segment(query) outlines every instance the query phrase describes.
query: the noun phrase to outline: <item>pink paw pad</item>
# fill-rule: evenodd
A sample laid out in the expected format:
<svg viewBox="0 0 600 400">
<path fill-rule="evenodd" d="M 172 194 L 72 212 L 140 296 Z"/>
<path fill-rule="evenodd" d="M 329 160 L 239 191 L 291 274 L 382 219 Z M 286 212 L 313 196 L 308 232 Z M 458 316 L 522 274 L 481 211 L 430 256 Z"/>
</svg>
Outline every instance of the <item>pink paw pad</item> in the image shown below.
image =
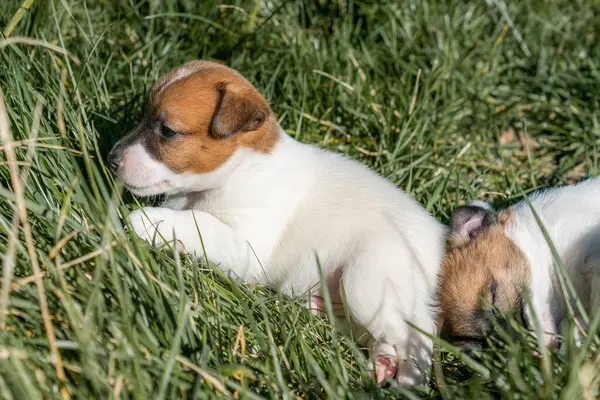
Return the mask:
<svg viewBox="0 0 600 400">
<path fill-rule="evenodd" d="M 396 357 L 391 355 L 381 355 L 376 357 L 375 362 L 375 371 L 377 383 L 380 384 L 384 383 L 387 377 L 394 379 L 397 373 L 398 369 L 398 361 Z"/>
<path fill-rule="evenodd" d="M 310 305 L 310 309 L 311 313 L 315 316 L 324 318 L 328 316 L 327 315 L 325 309 L 325 302 L 323 297 L 319 296 L 311 296 Z"/>
</svg>

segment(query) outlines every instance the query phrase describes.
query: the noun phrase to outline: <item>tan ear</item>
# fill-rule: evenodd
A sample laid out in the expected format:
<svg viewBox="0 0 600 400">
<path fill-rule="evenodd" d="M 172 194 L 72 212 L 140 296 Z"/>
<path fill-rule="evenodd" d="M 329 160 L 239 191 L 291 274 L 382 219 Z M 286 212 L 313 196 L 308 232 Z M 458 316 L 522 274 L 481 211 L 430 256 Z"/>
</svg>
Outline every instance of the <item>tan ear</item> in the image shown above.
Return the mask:
<svg viewBox="0 0 600 400">
<path fill-rule="evenodd" d="M 218 138 L 224 138 L 229 137 L 239 132 L 255 131 L 261 127 L 268 116 L 270 112 L 269 106 L 258 92 L 246 92 L 242 94 L 228 89 L 225 84 L 220 84 L 217 88 L 220 98 L 212 120 L 211 133 Z"/>
</svg>

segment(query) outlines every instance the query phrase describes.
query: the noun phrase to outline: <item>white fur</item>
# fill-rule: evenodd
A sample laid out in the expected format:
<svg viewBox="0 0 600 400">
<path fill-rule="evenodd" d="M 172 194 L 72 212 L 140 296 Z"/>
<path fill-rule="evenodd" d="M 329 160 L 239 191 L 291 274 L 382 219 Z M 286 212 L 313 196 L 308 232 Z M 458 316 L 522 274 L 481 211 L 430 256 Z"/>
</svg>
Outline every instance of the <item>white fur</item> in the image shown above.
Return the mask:
<svg viewBox="0 0 600 400">
<path fill-rule="evenodd" d="M 149 196 L 161 194 L 174 195 L 180 193 L 195 193 L 200 190 L 205 191 L 219 188 L 233 170 L 240 167 L 243 160 L 242 151 L 234 154 L 228 162 L 209 174 L 196 175 L 192 174 L 176 174 L 163 164 L 153 159 L 142 144 L 138 142 L 130 146 L 123 151 L 123 159 L 120 173 L 127 189 L 139 196 Z M 177 201 L 175 198 L 169 201 Z"/>
<path fill-rule="evenodd" d="M 600 266 L 600 178 L 593 178 L 575 185 L 547 190 L 530 196 L 530 201 L 549 235 L 572 281 L 576 291 L 587 311 L 594 313 L 600 306 L 599 287 Z M 507 234 L 525 254 L 531 267 L 531 276 L 530 289 L 534 311 L 540 320 L 542 329 L 550 334 L 554 333 L 567 315 L 565 303 L 557 280 L 560 273 L 557 267 L 550 248 L 529 205 L 524 201 L 514 206 L 515 220 L 507 226 Z M 549 335 L 546 340 L 553 341 Z"/>
<path fill-rule="evenodd" d="M 148 196 L 161 193 L 168 193 L 173 191 L 176 183 L 172 181 L 176 178 L 175 174 L 162 164 L 154 160 L 148 153 L 141 143 L 136 143 L 125 149 L 123 153 L 123 159 L 121 163 L 122 172 L 121 176 L 128 190 L 139 196 Z"/>
<path fill-rule="evenodd" d="M 191 62 L 175 70 L 173 74 L 163 83 L 158 92 L 158 94 L 163 92 L 170 86 L 174 83 L 183 79 L 184 79 L 197 71 L 196 66 L 199 64 L 195 62 Z"/>
<path fill-rule="evenodd" d="M 135 187 L 144 182 L 169 187 L 170 196 L 162 208 L 147 208 L 133 212 L 130 218 L 133 228 L 143 239 L 152 240 L 156 225 L 160 235 L 171 241 L 174 234 L 185 251 L 204 257 L 224 271 L 244 281 L 267 285 L 291 296 L 304 296 L 320 284 L 318 259 L 324 275 L 333 289 L 337 277 L 341 277 L 349 311 L 355 321 L 370 332 L 373 356 L 391 354 L 401 359 L 397 380 L 403 383 L 424 383 L 430 371 L 432 342 L 407 325 L 406 320 L 434 335 L 434 322 L 430 307 L 443 250 L 444 228 L 408 195 L 364 166 L 347 158 L 297 142 L 282 131 L 279 143 L 271 154 L 260 154 L 249 149 L 239 149 L 231 159 L 215 171 L 207 174 L 169 174 L 147 155 L 131 153 L 130 163 L 140 166 L 133 172 L 124 166 L 124 179 Z M 137 193 L 152 193 L 151 187 Z"/>
<path fill-rule="evenodd" d="M 467 205 L 472 206 L 479 207 L 485 210 L 489 211 L 493 211 L 493 208 L 490 203 L 480 200 L 473 200 Z"/>
</svg>

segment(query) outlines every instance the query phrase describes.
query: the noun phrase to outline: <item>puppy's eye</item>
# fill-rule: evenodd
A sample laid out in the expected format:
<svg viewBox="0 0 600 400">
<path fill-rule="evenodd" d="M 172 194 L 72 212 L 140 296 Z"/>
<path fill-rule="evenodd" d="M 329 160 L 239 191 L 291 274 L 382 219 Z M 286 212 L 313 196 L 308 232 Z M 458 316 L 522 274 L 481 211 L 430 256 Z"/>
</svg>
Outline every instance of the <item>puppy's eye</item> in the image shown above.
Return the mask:
<svg viewBox="0 0 600 400">
<path fill-rule="evenodd" d="M 521 322 L 526 329 L 531 329 L 531 325 L 526 311 L 526 303 L 522 294 L 523 293 L 519 293 L 517 301 L 519 309 L 519 315 Z"/>
<path fill-rule="evenodd" d="M 169 138 L 175 136 L 179 134 L 179 132 L 177 132 L 165 125 L 163 125 L 161 131 L 162 135 L 165 137 Z"/>
</svg>

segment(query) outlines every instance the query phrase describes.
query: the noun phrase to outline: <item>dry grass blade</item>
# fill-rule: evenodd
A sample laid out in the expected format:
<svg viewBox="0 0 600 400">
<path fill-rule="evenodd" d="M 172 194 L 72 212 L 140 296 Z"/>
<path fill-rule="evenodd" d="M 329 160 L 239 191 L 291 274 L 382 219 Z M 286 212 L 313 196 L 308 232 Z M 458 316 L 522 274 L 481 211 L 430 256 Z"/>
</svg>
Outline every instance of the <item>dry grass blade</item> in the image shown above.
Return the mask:
<svg viewBox="0 0 600 400">
<path fill-rule="evenodd" d="M 414 90 L 412 98 L 409 109 L 409 114 L 410 116 L 413 112 L 415 107 L 419 89 L 419 84 L 421 76 L 421 69 L 419 69 L 417 75 L 415 83 Z"/>
<path fill-rule="evenodd" d="M 82 263 L 95 257 L 105 253 L 117 245 L 117 241 L 112 241 L 109 246 L 97 249 L 89 253 L 67 262 L 63 264 L 59 264 L 57 271 L 62 271 L 71 267 Z M 19 280 L 14 284 L 12 288 L 13 290 L 21 287 L 46 276 L 46 272 L 43 271 L 39 274 L 35 274 L 26 277 Z"/>
<path fill-rule="evenodd" d="M 32 38 L 24 37 L 15 37 L 11 38 L 8 38 L 0 41 L 0 50 L 8 46 L 16 44 L 23 44 L 35 46 L 40 46 L 67 56 L 73 60 L 76 64 L 80 64 L 79 58 L 67 50 L 61 47 L 47 42 L 42 40 Z"/>
<path fill-rule="evenodd" d="M 13 189 L 16 196 L 16 208 L 21 224 L 25 238 L 25 244 L 27 248 L 33 270 L 35 275 L 40 275 L 41 271 L 38 261 L 33 237 L 27 215 L 25 200 L 23 183 L 16 164 L 16 156 L 12 144 L 12 135 L 7 111 L 5 106 L 3 93 L 0 88 L 0 137 L 5 145 L 5 154 L 8 162 Z M 59 350 L 56 341 L 56 337 L 49 313 L 46 295 L 41 276 L 36 279 L 36 284 L 39 298 L 40 308 L 45 329 L 54 360 L 57 377 L 64 382 L 66 378 Z M 70 397 L 66 390 L 61 390 L 64 399 Z"/>
<path fill-rule="evenodd" d="M 59 86 L 60 90 L 56 108 L 57 118 L 57 122 L 60 134 L 63 138 L 67 135 L 65 122 L 63 113 L 64 101 L 64 95 L 66 92 L 67 69 L 63 68 L 61 72 L 61 77 Z"/>
<path fill-rule="evenodd" d="M 39 148 L 43 148 L 55 150 L 64 150 L 70 153 L 78 155 L 82 155 L 83 153 L 84 152 L 74 149 L 73 149 L 58 145 L 44 144 L 40 144 L 36 146 Z M 0 151 L 4 150 L 4 146 L 0 146 Z M 12 146 L 15 147 L 17 146 Z"/>
<path fill-rule="evenodd" d="M 3 277 L 2 286 L 0 294 L 0 329 L 5 329 L 5 318 L 7 314 L 8 306 L 8 301 L 11 287 L 12 273 L 15 265 L 16 245 L 18 240 L 19 214 L 15 208 L 11 223 L 11 229 L 8 234 L 7 250 L 4 255 L 3 262 Z M 35 145 L 38 135 L 43 104 L 41 97 L 37 102 L 31 131 L 29 144 L 25 162 L 23 162 L 24 168 L 21 170 L 20 179 L 24 187 L 26 186 L 29 169 L 35 153 Z"/>
<path fill-rule="evenodd" d="M 78 235 L 84 232 L 88 232 L 91 230 L 95 230 L 98 228 L 95 226 L 91 226 L 86 229 L 82 229 L 73 231 L 64 237 L 60 239 L 50 251 L 48 254 L 48 256 L 51 260 L 55 258 L 59 253 L 62 248 L 72 239 Z"/>
<path fill-rule="evenodd" d="M 217 379 L 190 361 L 185 358 L 181 356 L 176 356 L 175 359 L 176 360 L 183 365 L 189 368 L 198 374 L 202 376 L 205 380 L 209 382 L 220 392 L 224 394 L 229 394 L 223 384 Z"/>
<path fill-rule="evenodd" d="M 246 343 L 245 336 L 244 325 L 240 325 L 236 338 L 233 349 L 233 354 L 237 354 L 238 347 L 242 346 L 241 347 L 241 360 L 244 361 L 246 357 Z"/>
<path fill-rule="evenodd" d="M 323 76 L 341 85 L 345 88 L 352 92 L 355 90 L 354 87 L 338 78 L 330 74 L 320 70 L 314 69 L 313 68 L 313 72 Z"/>
<path fill-rule="evenodd" d="M 350 59 L 354 66 L 357 70 L 360 76 L 362 81 L 366 81 L 366 75 L 352 52 L 350 52 L 349 55 Z"/>
<path fill-rule="evenodd" d="M 13 16 L 4 30 L 4 36 L 8 38 L 22 19 L 24 17 L 35 2 L 35 0 L 25 0 L 21 5 L 17 11 Z"/>
<path fill-rule="evenodd" d="M 8 232 L 7 248 L 3 257 L 3 275 L 2 286 L 0 296 L 0 330 L 4 330 L 6 327 L 5 320 L 8 313 L 8 303 L 13 270 L 15 265 L 16 247 L 18 240 L 19 217 L 17 212 L 13 212 L 13 215 L 11 223 L 11 228 Z"/>
<path fill-rule="evenodd" d="M 343 129 L 339 126 L 330 121 L 316 118 L 309 114 L 303 112 L 302 115 L 303 117 L 308 119 L 314 122 L 316 122 L 322 125 L 338 131 L 342 133 L 345 133 Z"/>
</svg>

